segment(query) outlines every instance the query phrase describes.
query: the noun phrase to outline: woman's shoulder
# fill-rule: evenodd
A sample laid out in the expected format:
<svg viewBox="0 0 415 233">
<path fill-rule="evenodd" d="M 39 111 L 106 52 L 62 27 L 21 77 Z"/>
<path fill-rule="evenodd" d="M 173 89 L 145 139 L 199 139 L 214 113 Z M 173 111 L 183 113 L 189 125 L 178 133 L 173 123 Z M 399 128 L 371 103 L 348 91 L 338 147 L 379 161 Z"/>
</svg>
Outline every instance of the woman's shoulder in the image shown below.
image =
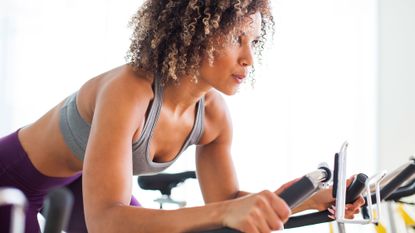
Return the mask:
<svg viewBox="0 0 415 233">
<path fill-rule="evenodd" d="M 100 91 L 104 92 L 112 91 L 117 92 L 121 95 L 126 94 L 134 96 L 138 95 L 142 97 L 148 95 L 153 95 L 152 85 L 154 77 L 148 72 L 142 70 L 138 70 L 127 64 L 116 68 L 105 73 L 101 75 L 102 79 L 101 82 L 102 82 L 101 86 Z"/>
<path fill-rule="evenodd" d="M 108 71 L 99 75 L 85 83 L 80 89 L 77 95 L 77 104 L 81 115 L 85 116 L 86 119 L 91 120 L 96 113 L 97 107 L 104 105 L 114 108 L 124 109 L 124 111 L 130 111 L 125 115 L 135 112 L 139 114 L 145 112 L 149 103 L 153 98 L 154 96 L 152 88 L 152 76 L 142 71 L 135 71 L 130 65 L 124 65 Z"/>
<path fill-rule="evenodd" d="M 217 111 L 221 112 L 227 108 L 226 106 L 226 102 L 224 98 L 220 92 L 212 88 L 212 89 L 205 94 L 205 109 L 208 111 L 214 112 Z"/>
<path fill-rule="evenodd" d="M 208 126 L 214 128 L 220 125 L 224 126 L 225 125 L 229 125 L 226 123 L 230 123 L 230 114 L 225 100 L 221 93 L 214 89 L 213 89 L 206 93 L 205 98 L 205 115 L 206 123 L 210 125 Z"/>
<path fill-rule="evenodd" d="M 152 85 L 153 81 L 153 76 L 147 72 L 133 69 L 130 65 L 125 65 L 118 67 L 101 74 L 87 82 L 79 91 L 78 95 L 82 98 L 82 96 L 88 96 L 94 101 L 94 105 L 101 101 L 111 99 L 111 102 L 119 102 L 119 104 L 148 103 L 154 96 Z"/>
</svg>

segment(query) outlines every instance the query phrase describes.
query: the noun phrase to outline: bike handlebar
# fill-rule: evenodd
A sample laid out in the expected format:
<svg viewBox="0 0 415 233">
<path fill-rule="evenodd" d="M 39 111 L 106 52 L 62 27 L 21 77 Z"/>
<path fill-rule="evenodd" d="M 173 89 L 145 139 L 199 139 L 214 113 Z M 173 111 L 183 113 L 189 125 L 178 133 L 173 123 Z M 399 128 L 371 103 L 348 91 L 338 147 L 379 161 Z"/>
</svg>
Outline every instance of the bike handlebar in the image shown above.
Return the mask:
<svg viewBox="0 0 415 233">
<path fill-rule="evenodd" d="M 415 179 L 414 179 L 406 185 L 402 187 L 401 187 L 394 192 L 388 197 L 384 200 L 388 201 L 392 201 L 390 200 L 397 201 L 404 197 L 410 196 L 415 194 Z"/>
<path fill-rule="evenodd" d="M 319 186 L 324 182 L 330 180 L 331 174 L 330 170 L 324 167 L 325 168 L 320 168 L 313 172 L 309 173 L 301 178 L 301 179 L 286 189 L 279 195 L 287 204 L 290 208 L 294 208 L 294 207 L 317 191 Z M 228 228 L 223 228 L 219 229 L 211 230 L 200 232 L 198 233 L 239 233 L 240 231 L 234 229 Z"/>
<path fill-rule="evenodd" d="M 403 184 L 413 177 L 415 173 L 415 161 L 411 160 L 408 164 L 401 169 L 401 171 L 386 184 L 380 189 L 381 200 L 385 200 L 397 190 L 401 187 L 402 183 Z M 371 194 L 372 203 L 376 203 L 376 199 L 375 194 Z"/>
<path fill-rule="evenodd" d="M 288 229 L 293 228 L 309 225 L 334 221 L 334 220 L 328 217 L 330 214 L 328 210 L 324 210 L 326 211 L 321 211 L 314 213 L 307 214 L 303 215 L 290 217 L 288 221 L 284 224 L 284 228 Z M 368 178 L 368 176 L 360 172 L 355 178 L 352 183 L 348 188 L 346 194 L 346 203 L 353 203 L 363 192 L 365 187 L 365 183 Z"/>
</svg>

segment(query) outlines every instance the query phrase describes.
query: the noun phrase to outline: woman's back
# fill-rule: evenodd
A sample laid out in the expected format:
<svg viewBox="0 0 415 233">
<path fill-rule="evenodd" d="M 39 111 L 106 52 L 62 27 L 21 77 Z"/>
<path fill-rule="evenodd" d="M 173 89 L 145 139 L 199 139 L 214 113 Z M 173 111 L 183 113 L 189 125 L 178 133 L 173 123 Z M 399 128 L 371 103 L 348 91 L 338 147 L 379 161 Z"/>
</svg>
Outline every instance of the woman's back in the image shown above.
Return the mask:
<svg viewBox="0 0 415 233">
<path fill-rule="evenodd" d="M 60 177 L 64 177 L 71 176 L 82 170 L 82 161 L 75 156 L 65 142 L 60 127 L 60 113 L 65 101 L 62 101 L 39 119 L 29 126 L 22 128 L 19 132 L 19 138 L 23 146 L 29 157 L 37 169 L 47 176 Z M 124 65 L 104 73 L 86 82 L 80 89 L 77 96 L 76 106 L 82 118 L 86 122 L 90 124 L 93 118 L 95 105 L 99 92 L 112 83 L 117 82 L 130 87 L 136 85 L 140 86 L 135 94 L 142 98 L 147 99 L 147 103 L 153 98 L 151 86 L 153 82 L 149 78 L 135 72 L 128 65 Z M 129 88 L 121 91 L 134 91 L 134 88 Z M 149 89 L 142 93 L 141 89 Z M 140 133 L 141 132 L 137 132 L 137 137 Z"/>
</svg>

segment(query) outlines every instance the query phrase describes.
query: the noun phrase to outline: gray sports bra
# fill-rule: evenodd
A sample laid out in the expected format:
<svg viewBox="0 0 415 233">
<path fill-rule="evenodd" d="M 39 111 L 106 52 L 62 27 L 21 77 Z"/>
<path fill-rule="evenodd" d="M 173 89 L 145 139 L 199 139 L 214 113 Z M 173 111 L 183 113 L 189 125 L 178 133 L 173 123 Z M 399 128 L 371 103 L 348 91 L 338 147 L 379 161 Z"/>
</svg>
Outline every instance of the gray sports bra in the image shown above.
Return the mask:
<svg viewBox="0 0 415 233">
<path fill-rule="evenodd" d="M 158 119 L 162 103 L 163 93 L 163 87 L 156 78 L 154 82 L 154 98 L 149 107 L 149 112 L 139 139 L 132 144 L 132 150 L 133 174 L 136 175 L 157 173 L 169 167 L 187 147 L 198 143 L 203 132 L 204 104 L 204 98 L 202 97 L 198 102 L 195 122 L 191 131 L 179 152 L 172 161 L 161 163 L 151 161 L 149 154 L 149 143 L 152 137 L 154 127 Z M 66 144 L 77 157 L 82 160 L 84 159 L 86 148 L 91 127 L 80 115 L 76 105 L 77 92 L 76 92 L 67 98 L 60 112 L 60 128 Z"/>
</svg>

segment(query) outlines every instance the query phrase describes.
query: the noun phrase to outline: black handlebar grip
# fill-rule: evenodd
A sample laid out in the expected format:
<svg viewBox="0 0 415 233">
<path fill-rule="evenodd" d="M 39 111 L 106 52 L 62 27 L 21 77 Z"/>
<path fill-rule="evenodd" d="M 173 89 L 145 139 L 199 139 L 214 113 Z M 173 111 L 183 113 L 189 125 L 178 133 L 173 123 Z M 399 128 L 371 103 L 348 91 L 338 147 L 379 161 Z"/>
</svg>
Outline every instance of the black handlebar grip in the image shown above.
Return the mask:
<svg viewBox="0 0 415 233">
<path fill-rule="evenodd" d="M 411 196 L 415 194 L 415 179 L 413 179 L 409 184 L 402 187 L 401 187 L 395 191 L 388 197 L 384 200 L 388 201 L 392 200 L 397 201 L 404 197 Z"/>
<path fill-rule="evenodd" d="M 296 182 L 283 191 L 279 196 L 284 200 L 291 209 L 297 206 L 304 198 L 305 197 L 309 197 L 313 192 L 316 188 L 312 182 L 307 176 L 303 176 L 300 180 Z"/>
<path fill-rule="evenodd" d="M 71 192 L 65 188 L 60 188 L 51 191 L 47 196 L 45 200 L 45 222 L 44 233 L 59 233 L 66 228 L 71 212 L 73 204 L 73 196 Z"/>
<path fill-rule="evenodd" d="M 333 221 L 333 219 L 329 218 L 330 212 L 327 210 L 314 213 L 291 217 L 289 219 L 284 225 L 284 229 L 294 228 L 304 226 L 311 225 L 328 222 Z M 365 183 L 368 178 L 368 176 L 362 173 L 359 173 L 348 187 L 346 193 L 346 204 L 352 203 L 361 195 L 365 187 Z"/>
<path fill-rule="evenodd" d="M 347 189 L 346 194 L 346 203 L 348 204 L 352 203 L 363 193 L 365 186 L 366 180 L 367 182 L 368 177 L 367 175 L 363 173 L 359 173 L 352 182 Z"/>
<path fill-rule="evenodd" d="M 322 223 L 330 222 L 334 220 L 328 217 L 331 213 L 327 210 L 324 211 L 321 211 L 313 213 L 297 216 L 290 217 L 288 221 L 284 224 L 284 228 L 287 229 L 294 228 L 311 225 Z"/>
</svg>

